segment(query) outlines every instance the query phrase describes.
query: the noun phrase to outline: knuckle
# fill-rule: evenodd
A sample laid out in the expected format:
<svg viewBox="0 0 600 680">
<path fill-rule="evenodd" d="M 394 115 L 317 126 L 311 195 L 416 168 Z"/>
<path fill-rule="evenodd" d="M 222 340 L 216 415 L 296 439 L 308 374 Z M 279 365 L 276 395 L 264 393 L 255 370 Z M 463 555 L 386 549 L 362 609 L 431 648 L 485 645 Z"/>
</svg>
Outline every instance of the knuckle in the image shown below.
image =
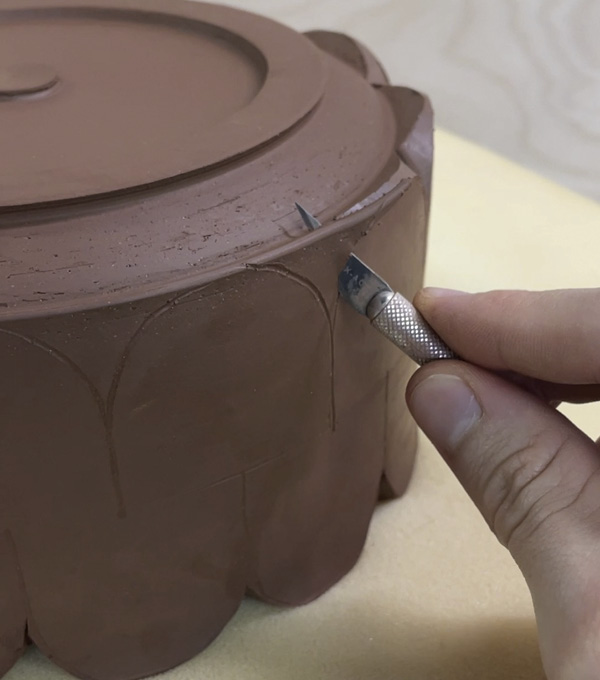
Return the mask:
<svg viewBox="0 0 600 680">
<path fill-rule="evenodd" d="M 484 515 L 491 528 L 504 546 L 509 547 L 517 533 L 524 531 L 530 532 L 534 526 L 541 524 L 555 506 L 554 501 L 557 475 L 555 469 L 570 447 L 570 437 L 553 433 L 541 432 L 533 435 L 508 453 L 498 454 L 500 460 L 484 480 L 482 492 Z"/>
<path fill-rule="evenodd" d="M 551 520 L 557 522 L 565 518 L 567 512 L 575 513 L 585 524 L 589 523 L 593 525 L 597 525 L 600 509 L 598 499 L 598 483 L 600 479 L 600 466 L 585 480 L 575 487 L 558 493 L 546 492 L 546 499 L 539 499 L 531 509 L 527 517 L 527 521 L 522 523 L 515 529 L 510 537 L 510 543 L 506 546 L 511 548 L 518 542 L 522 544 L 530 541 L 534 535 L 539 533 L 541 528 Z"/>
</svg>

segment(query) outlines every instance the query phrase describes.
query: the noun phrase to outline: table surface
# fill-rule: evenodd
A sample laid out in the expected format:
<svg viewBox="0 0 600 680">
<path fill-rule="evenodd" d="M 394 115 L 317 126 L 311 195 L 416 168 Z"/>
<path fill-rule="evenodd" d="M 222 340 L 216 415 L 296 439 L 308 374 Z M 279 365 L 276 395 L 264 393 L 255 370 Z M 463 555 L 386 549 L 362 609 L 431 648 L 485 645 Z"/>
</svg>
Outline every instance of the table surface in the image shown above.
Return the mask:
<svg viewBox="0 0 600 680">
<path fill-rule="evenodd" d="M 415 680 L 543 680 L 537 649 L 535 626 L 529 596 L 522 577 L 506 551 L 497 542 L 432 447 L 422 439 L 413 483 L 404 498 L 378 506 L 362 558 L 351 574 L 314 604 L 292 610 L 281 610 L 248 599 L 217 641 L 199 657 L 161 677 L 165 680 L 390 680 L 400 678 Z M 597 279 L 597 254 L 600 250 L 600 209 L 598 205 L 448 133 L 438 131 L 427 283 L 473 291 L 499 287 L 542 288 L 595 286 Z M 5 680 L 58 680 L 70 677 L 32 649 L 8 674 Z M 595 407 L 570 407 L 567 412 L 590 434 L 594 434 Z"/>
</svg>

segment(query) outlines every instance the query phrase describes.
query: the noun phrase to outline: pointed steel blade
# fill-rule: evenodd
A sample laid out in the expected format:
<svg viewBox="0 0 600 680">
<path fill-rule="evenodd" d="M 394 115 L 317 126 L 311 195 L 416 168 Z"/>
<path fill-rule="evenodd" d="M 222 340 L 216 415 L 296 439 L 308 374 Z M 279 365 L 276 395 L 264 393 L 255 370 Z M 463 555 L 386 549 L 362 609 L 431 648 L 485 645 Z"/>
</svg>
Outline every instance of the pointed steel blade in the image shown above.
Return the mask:
<svg viewBox="0 0 600 680">
<path fill-rule="evenodd" d="M 295 205 L 300 215 L 303 222 L 308 229 L 312 231 L 316 230 L 322 226 L 319 220 L 310 213 L 297 202 L 296 201 Z"/>
<path fill-rule="evenodd" d="M 355 255 L 351 254 L 344 268 L 338 278 L 338 288 L 341 295 L 355 310 L 364 315 L 367 315 L 367 308 L 369 304 L 378 293 L 390 291 L 392 290 L 388 284 Z"/>
</svg>

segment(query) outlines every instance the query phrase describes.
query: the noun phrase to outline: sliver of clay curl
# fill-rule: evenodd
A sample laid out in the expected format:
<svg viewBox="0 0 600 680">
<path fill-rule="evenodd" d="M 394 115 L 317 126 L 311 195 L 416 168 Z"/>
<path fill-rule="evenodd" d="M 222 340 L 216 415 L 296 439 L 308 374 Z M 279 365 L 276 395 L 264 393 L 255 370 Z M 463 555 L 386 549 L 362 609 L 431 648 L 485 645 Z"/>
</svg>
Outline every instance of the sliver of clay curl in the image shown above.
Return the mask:
<svg viewBox="0 0 600 680">
<path fill-rule="evenodd" d="M 388 180 L 381 185 L 373 192 L 340 215 L 335 218 L 337 220 L 347 217 L 355 213 L 360 211 L 384 197 L 397 188 L 400 187 L 405 191 L 411 184 L 414 178 L 406 176 L 406 166 L 402 165 L 390 176 Z"/>
</svg>

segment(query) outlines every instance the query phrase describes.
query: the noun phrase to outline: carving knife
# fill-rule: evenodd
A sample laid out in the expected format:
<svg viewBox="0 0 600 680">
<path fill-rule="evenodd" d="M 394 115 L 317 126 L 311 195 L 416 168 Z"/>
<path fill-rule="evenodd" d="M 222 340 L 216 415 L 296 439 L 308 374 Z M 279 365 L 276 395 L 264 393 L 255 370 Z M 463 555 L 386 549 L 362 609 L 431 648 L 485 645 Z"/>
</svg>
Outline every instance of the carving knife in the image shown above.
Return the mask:
<svg viewBox="0 0 600 680">
<path fill-rule="evenodd" d="M 357 312 L 368 317 L 372 325 L 416 362 L 421 365 L 437 360 L 458 358 L 433 330 L 411 303 L 398 292 L 394 292 L 388 284 L 355 255 L 351 254 L 338 279 L 338 286 L 340 294 Z"/>
</svg>

